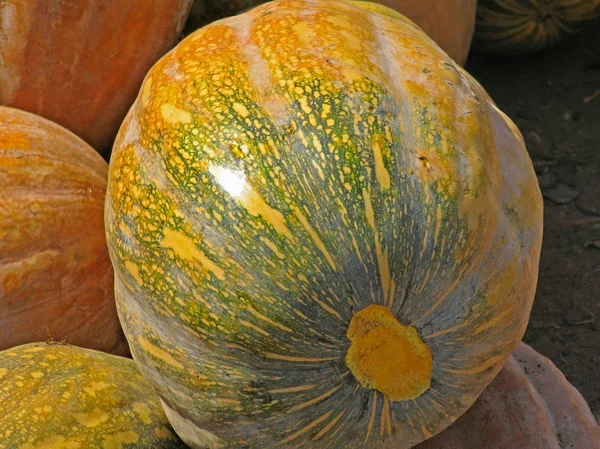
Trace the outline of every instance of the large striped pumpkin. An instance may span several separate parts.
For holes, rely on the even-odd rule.
[[[0,449],[186,449],[184,443],[175,435],[161,407],[159,398],[140,374],[132,360],[78,347],[55,343],[36,343],[19,346],[0,352]]]
[[[566,36],[579,30],[584,22],[596,16],[600,10],[600,0],[479,0],[477,8],[477,15],[473,48],[493,53],[522,54],[530,53],[552,47]]]
[[[135,359],[162,398],[171,423],[186,442],[196,448],[355,447],[407,449],[444,429],[467,409],[498,372],[524,332],[534,293],[541,239],[542,203],[537,181],[520,134],[511,121],[493,105],[486,93],[409,21],[338,0],[278,0],[195,31],[151,69],[117,139],[110,165],[105,220],[109,248],[116,272],[115,291],[119,313]]]
[[[193,0],[1,0],[0,8],[0,104],[26,110],[50,119],[73,132],[99,151],[107,152],[127,111],[133,102],[145,74],[150,67],[175,44],[189,12]]]

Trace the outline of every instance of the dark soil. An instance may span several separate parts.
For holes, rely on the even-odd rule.
[[[594,21],[580,34],[572,37],[556,48],[530,56],[502,57],[471,53],[466,67],[482,84],[500,108],[514,120],[524,136],[545,197],[544,235],[537,292],[528,329],[523,339],[555,363],[589,403],[596,417],[600,419],[600,21]]]

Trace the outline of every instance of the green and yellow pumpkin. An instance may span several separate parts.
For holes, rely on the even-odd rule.
[[[478,0],[473,48],[491,53],[510,54],[524,54],[531,53],[552,47],[567,35],[577,32],[585,21],[589,20],[598,15],[600,0]]]
[[[185,449],[185,445],[174,433],[162,409],[158,396],[140,374],[133,360],[78,347],[54,343],[34,343],[13,348],[0,352],[0,449]]]
[[[534,294],[542,232],[542,201],[536,177],[519,131],[479,86],[411,22],[340,0],[276,0],[243,14],[214,23],[190,35],[151,69],[117,139],[110,165],[105,217],[107,238],[115,272],[117,308],[135,360],[160,395],[172,425],[185,442],[194,448],[356,448],[407,449],[443,430],[468,409],[501,368],[524,333]]]

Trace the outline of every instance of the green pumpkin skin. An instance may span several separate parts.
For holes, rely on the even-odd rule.
[[[524,333],[534,295],[542,231],[542,201],[535,174],[518,130],[481,88],[411,23],[340,0],[276,0],[241,15],[216,22],[191,34],[151,69],[116,141],[110,165],[105,217],[108,246],[115,270],[115,294],[119,314],[135,360],[160,395],[175,430],[191,447],[212,449],[333,448],[407,449],[443,430],[467,410],[500,369]],[[399,323],[428,346],[433,358],[430,385],[411,400],[394,400],[370,386],[367,372],[358,381],[347,358],[357,357],[346,334],[354,317],[374,304],[388,309]],[[398,361],[407,378],[385,378],[376,382],[404,382],[417,375]],[[403,351],[390,351],[399,361]]]
[[[163,411],[158,396],[140,374],[133,360],[96,351],[53,342],[49,343],[32,343],[5,350],[0,353],[0,449],[185,449],[183,442],[176,436]]]

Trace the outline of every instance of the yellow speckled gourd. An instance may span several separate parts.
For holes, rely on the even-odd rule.
[[[139,373],[132,360],[92,350],[56,343],[34,343],[16,347],[0,352],[0,449],[182,449],[186,447],[173,431],[161,407],[159,398]]]
[[[439,432],[461,416],[496,375],[524,332],[534,294],[542,232],[542,201],[534,171],[517,127],[493,105],[483,88],[457,66],[415,26],[383,7],[372,11],[342,0],[276,0],[243,14],[211,24],[190,35],[148,72],[139,96],[120,130],[111,159],[105,217],[107,238],[115,272],[115,294],[120,317],[133,354],[143,374],[158,391],[174,429],[190,447],[215,449],[326,448],[407,449]]]

